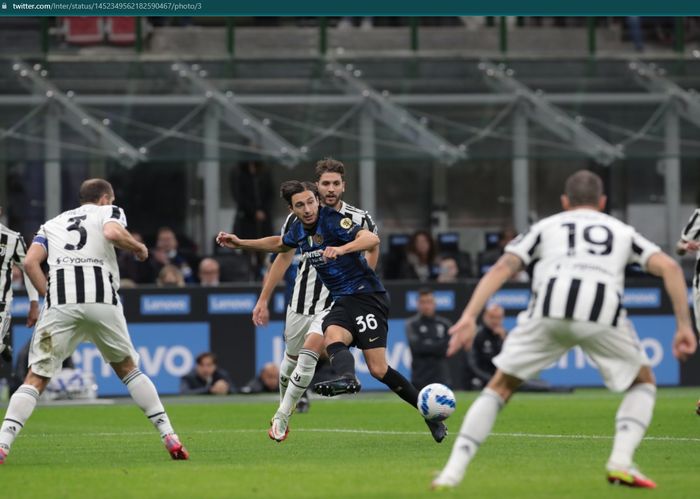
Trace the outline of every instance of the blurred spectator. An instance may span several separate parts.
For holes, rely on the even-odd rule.
[[[644,45],[641,22],[641,18],[638,16],[630,16],[626,18],[627,26],[629,30],[630,37],[636,50],[641,53],[644,49]]]
[[[515,238],[517,234],[514,228],[509,226],[500,231],[498,240],[495,246],[491,247],[488,247],[477,255],[477,263],[479,276],[483,276],[496,262],[504,252],[504,250],[508,243]]]
[[[160,287],[185,287],[185,280],[179,268],[173,265],[165,265],[159,272],[156,284]]]
[[[220,285],[220,267],[218,262],[212,258],[204,258],[199,265],[198,274],[200,285],[214,287]]]
[[[153,257],[158,266],[175,265],[181,272],[185,282],[191,283],[195,282],[195,277],[187,257],[179,251],[179,246],[177,238],[173,230],[168,227],[163,227],[158,230],[156,245],[152,252]]]
[[[270,212],[275,196],[275,190],[270,172],[264,166],[260,161],[248,160],[239,163],[239,171],[237,175],[232,175],[230,179],[230,186],[233,197],[237,204],[237,210],[233,230],[235,234],[244,239],[255,239],[272,235],[273,231]],[[251,260],[255,274],[255,279],[260,279],[265,262],[266,254],[262,252],[246,252]]]
[[[652,40],[664,45],[670,45],[674,42],[675,36],[675,19],[672,17],[645,17],[631,16],[625,18],[630,38],[636,50],[640,52],[644,51],[646,35],[652,35]]]
[[[155,282],[157,277],[156,264],[151,253],[144,262],[139,261],[131,252],[121,251],[118,258],[118,263],[122,284],[126,278],[137,284],[151,284]],[[143,243],[143,239],[140,233],[134,232],[133,235],[137,241]]]
[[[436,252],[435,243],[430,233],[425,230],[418,230],[412,236],[407,246],[405,261],[402,263],[399,278],[404,279],[412,279],[424,282],[435,279],[436,275]]]
[[[247,394],[279,392],[279,369],[277,365],[271,362],[264,365],[259,375],[248,382],[245,386],[241,388],[240,393]]]
[[[448,319],[436,315],[436,303],[433,293],[429,288],[420,289],[417,301],[417,309],[418,313],[406,321],[406,334],[412,354],[412,367],[411,382],[419,390],[429,383],[442,383],[450,386],[450,381],[446,353],[449,340],[448,331],[452,324]]]
[[[452,256],[444,256],[439,260],[437,282],[444,283],[455,283],[458,279],[460,270],[456,259]]]
[[[217,360],[215,354],[208,352],[199,354],[196,358],[196,364],[193,370],[188,374],[181,378],[180,389],[180,393],[185,395],[200,394],[204,394],[225,395],[234,392],[233,384],[228,373],[217,366]]]
[[[479,267],[479,276],[483,275],[500,257],[503,253],[505,247],[516,235],[515,230],[511,227],[505,227],[498,234],[498,239],[495,245],[489,246],[478,254],[477,258]]]
[[[468,364],[474,376],[472,380],[472,388],[479,389],[486,385],[495,372],[496,368],[493,364],[492,360],[501,350],[503,342],[506,336],[506,331],[503,324],[505,313],[503,307],[494,302],[486,307],[482,317],[482,323],[477,330],[471,350],[467,353]]]
[[[21,269],[17,265],[13,265],[12,270],[11,282],[11,286],[14,291],[24,290],[25,288],[24,275]]]

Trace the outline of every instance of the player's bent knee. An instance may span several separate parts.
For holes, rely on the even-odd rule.
[[[383,367],[379,367],[369,368],[370,374],[376,379],[381,381],[384,377],[386,374],[388,370],[388,366],[384,365]]]
[[[499,370],[498,369],[487,385],[488,388],[496,392],[504,401],[508,401],[513,394],[519,387],[523,381],[513,376],[506,374]]]
[[[651,367],[647,366],[642,366],[637,376],[633,382],[631,386],[638,384],[651,384],[655,385],[656,383],[655,377]]]
[[[378,380],[382,380],[386,374],[388,370],[388,365],[385,361],[379,360],[371,361],[366,358],[368,370],[373,377]]]
[[[41,376],[33,372],[30,368],[24,380],[24,384],[30,385],[37,389],[42,394],[45,389],[50,381],[50,378],[43,376]]]
[[[303,348],[314,352],[320,355],[325,351],[324,338],[321,334],[311,333],[307,337],[304,343]]]
[[[130,356],[119,362],[114,362],[110,363],[113,369],[119,378],[122,379],[137,367],[132,358]]]
[[[352,336],[349,331],[339,326],[328,326],[324,332],[325,340],[325,345],[327,346],[337,342],[341,342],[349,346],[352,342]]]

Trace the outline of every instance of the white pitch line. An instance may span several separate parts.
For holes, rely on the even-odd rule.
[[[403,436],[425,435],[427,432],[410,431],[375,430],[332,428],[295,428],[293,432],[320,433],[337,433],[370,435]],[[492,437],[526,438],[537,439],[562,439],[585,440],[612,440],[614,436],[606,435],[559,434],[515,433],[501,433],[497,432],[491,434]],[[63,437],[79,435],[93,437],[121,437],[137,435],[154,435],[153,431],[147,432],[104,432],[82,433],[61,433],[21,434],[20,437],[30,438]],[[183,435],[190,434],[246,433],[266,433],[266,429],[230,429],[208,430],[196,430],[183,433]],[[648,436],[643,440],[652,441],[693,442],[700,442],[700,438],[663,436]]]

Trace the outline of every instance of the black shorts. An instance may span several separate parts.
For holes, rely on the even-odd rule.
[[[330,326],[335,325],[345,328],[352,334],[353,340],[351,345],[363,350],[387,346],[389,301],[386,293],[371,293],[343,296],[337,299],[323,321],[323,330]]]

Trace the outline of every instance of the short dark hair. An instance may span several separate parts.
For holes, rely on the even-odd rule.
[[[196,362],[199,366],[206,358],[210,358],[214,364],[217,364],[217,358],[215,354],[211,352],[204,352],[199,354],[196,358]]]
[[[433,294],[433,290],[431,288],[427,287],[423,287],[418,290],[418,295],[420,296],[431,295]]]
[[[327,157],[317,162],[315,168],[316,180],[317,182],[324,173],[339,173],[341,177],[344,181],[345,168],[343,163],[339,161],[329,157]]]
[[[588,170],[579,170],[567,178],[565,185],[565,195],[567,196],[572,207],[581,206],[596,206],[603,194],[603,183],[600,177],[596,174]]]
[[[97,202],[104,194],[113,195],[114,193],[113,188],[109,182],[103,179],[93,178],[84,181],[81,185],[79,193],[79,200],[81,204]]]
[[[314,183],[306,181],[290,180],[282,183],[280,187],[280,196],[287,202],[289,206],[292,206],[292,197],[296,194],[306,191],[310,191],[318,198],[319,196],[317,188]]]
[[[177,237],[174,230],[171,227],[167,226],[162,226],[158,228],[157,233],[157,237],[161,234],[167,232],[173,233],[173,235],[175,235]]]

